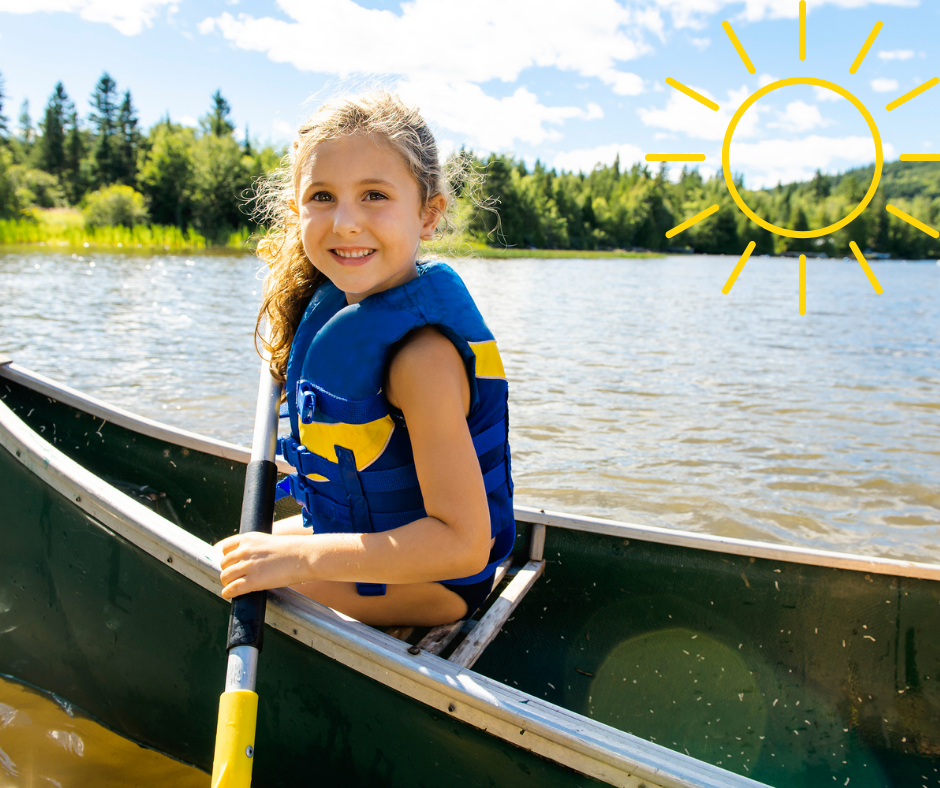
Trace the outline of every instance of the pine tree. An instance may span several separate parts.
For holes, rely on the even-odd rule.
[[[67,115],[73,111],[74,107],[61,82],[58,82],[46,106],[43,120],[40,125],[43,134],[39,140],[39,153],[38,164],[39,168],[61,178],[65,169],[65,127]]]
[[[29,112],[29,103],[28,99],[24,99],[20,110],[19,121],[20,141],[27,147],[31,146],[35,138],[35,132]]]
[[[123,169],[119,147],[119,125],[117,100],[117,86],[115,81],[105,72],[95,87],[91,101],[93,111],[88,118],[94,126],[93,155],[96,185],[100,187],[112,184],[120,180]]]
[[[249,133],[249,127],[246,122],[245,129],[245,135],[243,145],[243,155],[248,156],[253,156],[254,152],[251,145]]]
[[[68,116],[64,150],[65,156],[63,179],[63,185],[70,203],[77,204],[87,189],[87,185],[83,176],[81,164],[85,155],[86,145],[83,137],[77,112],[73,105]]]
[[[126,90],[119,112],[118,121],[118,135],[117,156],[120,166],[120,173],[117,180],[132,187],[136,185],[137,171],[137,157],[141,134],[138,128],[138,119],[132,101],[130,90]]]
[[[200,120],[200,126],[203,132],[218,137],[230,136],[234,132],[235,126],[229,119],[231,107],[218,89],[212,97],[213,105],[209,113]]]

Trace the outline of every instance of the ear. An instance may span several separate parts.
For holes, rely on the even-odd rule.
[[[424,219],[420,236],[422,240],[430,240],[441,218],[446,207],[446,201],[442,194],[436,194],[429,199],[423,213]]]

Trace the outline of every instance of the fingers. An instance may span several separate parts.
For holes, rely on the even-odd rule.
[[[227,553],[238,546],[242,534],[237,534],[224,538],[215,544],[215,547],[221,549],[223,553]]]
[[[252,589],[245,578],[240,578],[224,586],[220,596],[226,599],[230,599],[258,589]]]

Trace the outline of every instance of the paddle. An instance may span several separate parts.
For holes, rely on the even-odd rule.
[[[266,591],[257,591],[233,598],[228,634],[228,660],[225,691],[220,697],[218,723],[211,784],[212,788],[249,788],[251,781],[258,700],[255,688],[258,657],[262,647],[266,598]],[[272,378],[267,361],[262,361],[252,443],[251,459],[247,469],[239,533],[259,531],[271,533],[273,520],[276,477],[275,453],[281,384]]]

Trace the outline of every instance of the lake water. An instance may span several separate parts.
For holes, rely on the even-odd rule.
[[[510,382],[511,439],[517,503],[652,525],[872,555],[940,562],[940,269],[935,261],[871,263],[885,293],[877,296],[856,261],[808,261],[807,315],[799,315],[797,260],[751,258],[729,296],[720,292],[738,259],[730,257],[685,256],[638,260],[462,260],[454,262],[497,338]],[[258,365],[251,338],[261,283],[258,260],[246,255],[154,255],[0,251],[0,351],[24,366],[124,408],[181,427],[242,444],[250,440]]]
[[[455,263],[496,336],[510,382],[511,440],[517,503],[703,532],[908,559],[940,561],[940,266],[930,263],[872,263],[885,292],[877,296],[856,261],[809,261],[806,316],[798,314],[797,260],[751,258],[728,297],[720,292],[737,258],[686,256],[660,259],[459,261]],[[260,286],[258,260],[246,255],[150,256],[30,252],[0,254],[0,350],[31,369],[143,415],[240,444],[249,443],[259,365],[251,340]]]

